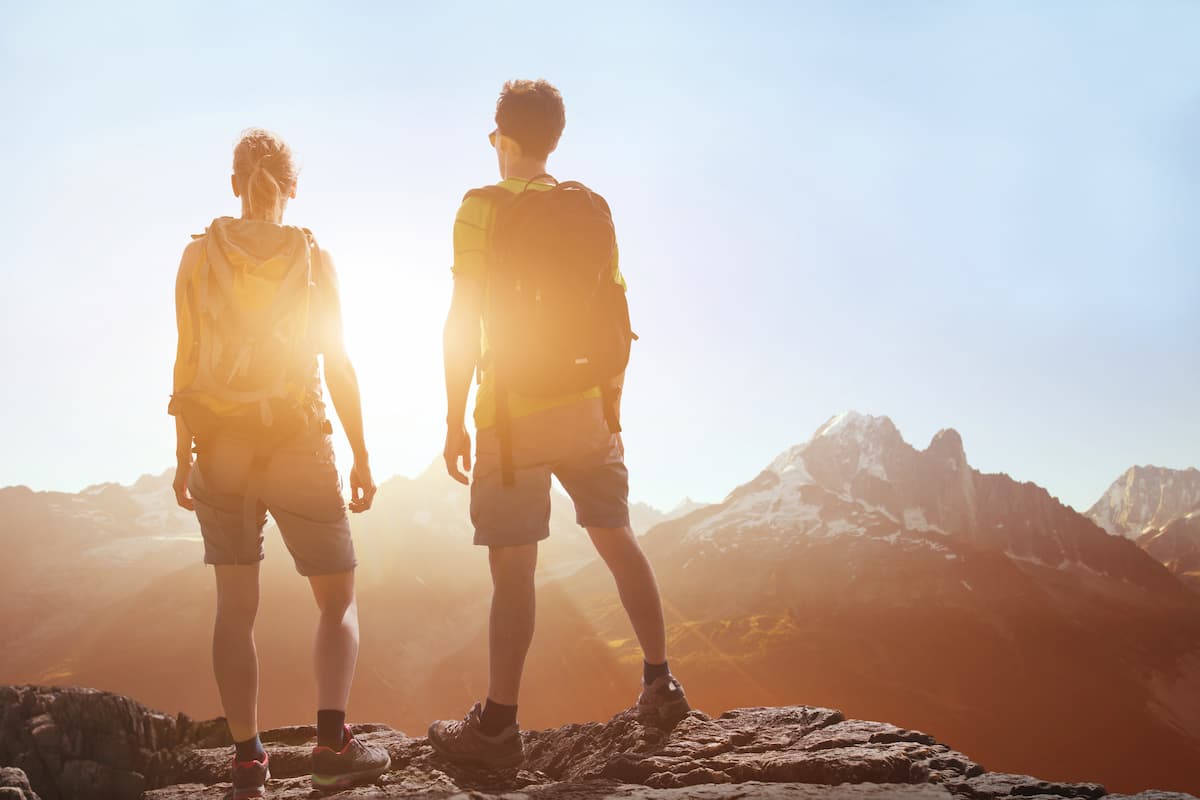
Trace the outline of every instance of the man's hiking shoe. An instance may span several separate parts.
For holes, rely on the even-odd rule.
[[[482,706],[477,702],[463,720],[447,721],[436,721],[429,728],[428,739],[434,750],[443,757],[456,763],[493,768],[509,768],[519,766],[524,760],[524,750],[517,723],[513,724],[495,736],[486,735],[481,726]]]
[[[231,769],[231,777],[232,787],[225,795],[225,800],[244,800],[248,798],[261,798],[265,796],[265,783],[270,777],[268,758],[265,752],[261,761],[256,760],[240,761],[234,758]]]
[[[320,792],[342,789],[357,784],[372,782],[389,769],[391,763],[389,755],[383,747],[368,745],[358,740],[352,735],[349,726],[344,726],[343,745],[340,750],[318,745],[312,750],[312,787]]]
[[[682,719],[691,709],[681,684],[672,675],[668,674],[657,679],[648,685],[644,685],[637,704],[638,709],[654,714],[662,724],[673,725]]]

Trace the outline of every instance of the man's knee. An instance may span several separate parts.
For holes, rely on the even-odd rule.
[[[640,544],[630,527],[614,528],[608,528],[588,527],[587,531],[600,556],[607,562],[627,560],[631,558],[638,559],[643,558]]]

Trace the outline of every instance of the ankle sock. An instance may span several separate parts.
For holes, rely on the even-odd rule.
[[[508,705],[500,704],[488,699],[481,715],[481,727],[484,733],[489,736],[496,736],[510,726],[516,724],[518,705]]]
[[[240,742],[235,742],[235,756],[236,760],[241,762],[256,761],[262,761],[265,756],[265,750],[261,742],[260,737],[256,734],[253,738]]]
[[[666,661],[659,665],[655,665],[644,661],[643,664],[643,683],[648,686],[654,681],[662,677],[670,674],[668,662]]]
[[[317,740],[318,746],[328,747],[339,751],[344,744],[344,729],[346,714],[344,710],[321,709],[317,714]]]

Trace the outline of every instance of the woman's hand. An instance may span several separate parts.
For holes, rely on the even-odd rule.
[[[187,459],[178,458],[173,487],[178,505],[186,510],[195,511],[194,501],[188,491],[188,481],[192,467],[192,460],[189,452]]]
[[[448,425],[443,455],[447,471],[452,478],[462,484],[469,485],[469,479],[465,473],[471,471],[471,439],[464,424],[454,425]],[[460,458],[462,462],[462,470],[459,469],[459,462]]]
[[[370,468],[369,463],[365,458],[356,458],[350,473],[351,496],[349,507],[352,513],[360,513],[370,509],[377,490]]]

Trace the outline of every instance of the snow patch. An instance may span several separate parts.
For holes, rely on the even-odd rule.
[[[906,508],[903,513],[904,524],[906,528],[913,530],[926,531],[934,529],[928,522],[923,509],[916,507],[911,508]]]

